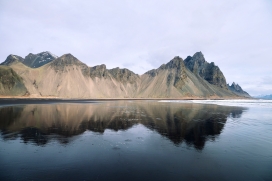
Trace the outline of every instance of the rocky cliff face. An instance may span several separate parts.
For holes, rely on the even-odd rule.
[[[235,84],[235,83],[234,81],[230,87],[228,83],[228,87],[229,89],[230,90],[234,93],[239,96],[246,97],[252,97],[240,87],[239,84]]]
[[[109,78],[109,73],[107,69],[106,70],[106,65],[102,64],[103,65],[99,65],[92,67],[90,67],[90,76],[92,79],[97,78],[105,78],[103,79]]]
[[[44,52],[36,55],[27,55],[27,60],[15,55],[10,55],[3,64],[8,68],[23,78],[21,82],[25,87],[30,97],[49,97],[72,98],[177,98],[233,98],[241,95],[231,91],[226,87],[225,78],[223,74],[218,67],[211,63],[206,62],[202,53],[198,52],[192,57],[188,57],[184,60],[178,56],[174,58],[166,64],[161,65],[158,69],[151,70],[140,76],[127,69],[116,68],[108,70],[104,64],[92,67],[89,67],[71,54],[66,54],[58,58],[54,57],[48,62],[37,68],[35,63],[35,69],[30,62],[36,62],[38,56],[42,57],[51,56],[50,54],[45,55]],[[26,63],[28,66],[22,65]],[[22,88],[23,92],[26,90]],[[17,95],[23,95],[21,93]]]
[[[206,61],[202,52],[198,52],[194,54],[193,57],[189,56],[184,60],[186,67],[196,75],[201,77],[207,81],[211,84],[215,85],[221,88],[227,89],[226,79],[225,78],[219,67],[214,64],[214,62],[209,63]]]
[[[129,70],[124,68],[125,69],[120,69],[119,67],[112,69],[106,69],[106,65],[102,64],[103,65],[93,66],[95,67],[90,67],[90,76],[92,79],[97,78],[110,79],[108,80],[113,79],[124,84],[128,83],[133,84],[139,80],[140,78],[140,76]]]
[[[116,81],[121,82],[124,84],[131,83],[129,84],[134,84],[136,82],[140,80],[140,76],[129,70],[125,68],[124,69],[120,69],[118,66],[117,68],[111,69],[110,68],[109,72]]]

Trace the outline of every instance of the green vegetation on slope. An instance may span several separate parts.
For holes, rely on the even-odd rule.
[[[12,68],[5,66],[0,66],[0,95],[23,95],[27,94],[27,90],[23,82],[23,80]]]

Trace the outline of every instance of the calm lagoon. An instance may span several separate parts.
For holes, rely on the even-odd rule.
[[[138,100],[132,101],[36,101],[6,101],[0,100],[0,180],[115,180],[223,180],[272,181],[272,102],[268,101],[157,101]]]

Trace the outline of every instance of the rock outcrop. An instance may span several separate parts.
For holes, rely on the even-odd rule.
[[[131,83],[129,84],[133,84],[140,80],[140,76],[129,70],[125,68],[124,69],[120,69],[118,66],[117,68],[111,69],[108,71],[115,80],[124,84]]]
[[[106,65],[102,64],[103,65],[99,65],[92,67],[90,67],[90,76],[92,79],[97,78],[105,78],[103,79],[109,78],[109,73],[107,69],[106,70]]]
[[[10,55],[2,64],[7,68],[14,71],[21,79],[20,83],[24,85],[26,89],[22,89],[22,92],[28,92],[29,97],[47,97],[70,98],[167,98],[180,99],[184,98],[193,99],[209,99],[237,98],[244,95],[236,93],[228,89],[224,75],[215,64],[206,62],[202,53],[198,52],[192,57],[188,57],[184,60],[177,56],[167,63],[160,66],[159,68],[151,70],[140,76],[129,70],[119,68],[107,69],[105,64],[89,67],[71,54],[66,54],[58,58],[47,52],[43,52],[36,55],[30,54],[24,59],[18,56]],[[39,62],[42,64],[36,64],[37,61],[48,56],[52,58],[46,62]],[[7,95],[9,90],[5,88]],[[15,95],[22,95],[23,93],[19,93]],[[14,93],[9,94],[14,95]]]
[[[186,67],[193,72],[196,76],[200,76],[211,84],[215,85],[221,88],[227,89],[226,79],[225,78],[219,67],[214,64],[214,62],[209,63],[206,61],[202,52],[198,52],[194,54],[193,57],[189,56],[184,60]]]

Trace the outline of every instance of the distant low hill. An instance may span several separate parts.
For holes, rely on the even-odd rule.
[[[184,99],[216,99],[239,98],[246,98],[251,97],[239,85],[234,83],[232,86],[226,85],[226,80],[220,68],[212,62],[210,63],[206,61],[202,52],[196,52],[193,56],[189,56],[184,60],[177,56],[165,64],[162,64],[159,68],[148,71],[142,75],[136,74],[130,70],[121,68],[107,69],[105,64],[89,67],[71,54],[66,54],[58,57],[49,52],[44,52],[37,54],[30,54],[24,58],[16,55],[9,55],[5,61],[0,65],[0,74],[6,74],[0,78],[0,96],[7,96],[44,97],[71,98],[139,98]]]
[[[253,98],[264,99],[272,100],[272,94],[268,95],[253,96],[255,97]]]

